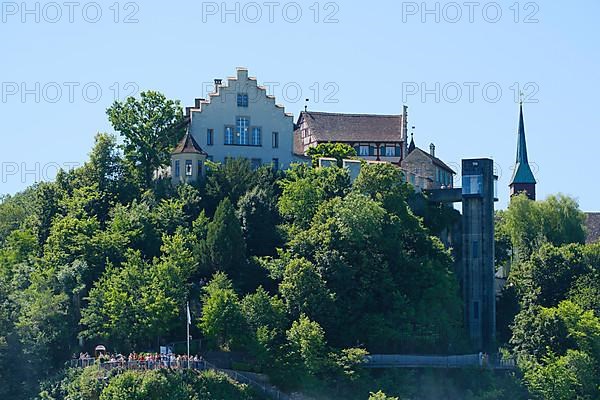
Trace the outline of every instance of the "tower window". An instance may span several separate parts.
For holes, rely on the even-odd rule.
[[[180,162],[181,161],[177,160],[175,162],[175,177],[180,177]]]
[[[272,148],[278,148],[279,146],[279,133],[277,132],[272,132]]]
[[[207,145],[210,146],[214,145],[214,130],[212,129],[208,129],[207,132]]]
[[[193,165],[192,160],[186,160],[186,164],[185,169],[186,176],[190,177],[193,176]]]

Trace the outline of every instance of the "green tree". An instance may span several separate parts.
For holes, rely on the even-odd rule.
[[[23,348],[25,361],[29,366],[30,371],[40,372],[39,365],[45,365],[44,374],[49,374],[52,367],[56,367],[69,355],[70,345],[74,335],[68,312],[69,308],[69,299],[65,293],[55,294],[52,290],[41,285],[34,285],[24,292],[24,296],[21,300],[21,309],[16,326]]]
[[[327,366],[328,347],[325,339],[325,335],[324,331],[318,323],[310,320],[306,315],[301,315],[299,320],[293,322],[292,326],[287,332],[288,341],[292,352],[302,363],[307,373],[314,376],[320,374]]]
[[[124,153],[127,160],[130,164],[138,172],[139,182],[147,188],[151,186],[154,172],[162,166],[169,164],[171,151],[183,136],[185,128],[183,111],[178,101],[168,100],[163,94],[153,91],[149,91],[140,93],[140,100],[130,96],[125,102],[116,101],[106,112],[114,129],[122,134],[124,141]]]
[[[563,195],[551,196],[545,201],[534,202],[528,199],[526,195],[522,194],[512,198],[508,208],[497,220],[497,231],[510,236],[512,244],[511,252],[514,256],[513,262],[520,262],[525,261],[545,242],[558,246],[571,243],[583,243],[585,239],[584,221],[585,217],[575,200]]]
[[[307,155],[312,158],[313,167],[318,167],[318,158],[335,158],[337,161],[338,167],[342,168],[344,159],[353,159],[357,157],[356,149],[346,144],[340,143],[323,143],[309,148]]]
[[[285,270],[283,280],[279,286],[279,290],[284,300],[289,313],[294,319],[302,315],[306,315],[311,318],[315,319],[326,320],[331,317],[332,301],[332,296],[329,292],[323,279],[317,271],[314,265],[305,259],[293,259],[287,266]]]
[[[308,229],[297,233],[289,242],[289,259],[306,259],[314,264],[335,301],[334,317],[327,320],[311,315],[326,327],[330,343],[340,347],[350,347],[363,342],[370,351],[439,351],[432,346],[447,350],[448,343],[460,341],[461,307],[456,279],[451,273],[452,260],[439,241],[428,236],[427,232],[410,212],[401,217],[386,211],[380,203],[362,194],[354,192],[344,198],[335,198],[321,204]],[[433,315],[426,310],[444,310]]]
[[[252,168],[249,160],[244,158],[239,158],[235,159],[228,159],[226,163],[220,164],[213,163],[210,167],[208,171],[205,190],[207,199],[206,200],[208,212],[210,216],[219,203],[226,198],[230,200],[232,204],[237,204],[240,198],[249,190],[255,186],[256,175]]]
[[[409,212],[409,208],[407,200],[412,191],[404,181],[403,173],[399,168],[391,164],[383,163],[363,166],[359,175],[354,184],[355,191],[370,197],[374,200],[381,203],[386,210],[399,216],[406,216]]]
[[[154,223],[158,219],[154,216],[150,206],[147,201],[141,201],[135,200],[128,205],[116,205],[111,212],[111,219],[108,224],[106,232],[113,242],[118,244],[122,252],[128,247],[135,250],[138,250],[148,257],[157,256],[161,238]]]
[[[389,397],[384,393],[381,391],[376,392],[378,393],[371,392],[370,395],[369,400],[399,400],[399,398],[397,397]]]
[[[271,256],[275,255],[275,249],[282,246],[281,238],[277,228],[279,221],[279,215],[277,209],[276,197],[273,191],[264,189],[257,186],[242,196],[238,204],[238,213],[249,254],[256,256]]]
[[[557,246],[572,243],[585,243],[586,236],[585,229],[585,214],[580,210],[579,205],[576,200],[562,194],[549,196],[545,201],[539,203],[541,210],[543,222],[544,234],[548,241]]]
[[[210,272],[222,271],[235,278],[239,278],[244,272],[244,267],[246,263],[246,250],[241,227],[239,221],[235,215],[235,211],[230,201],[226,197],[219,205],[216,211],[213,219],[208,225],[204,254],[206,258],[205,264]]]
[[[564,356],[558,357],[552,353],[543,359],[541,364],[531,363],[526,364],[524,378],[527,385],[534,398],[542,400],[551,399],[561,400],[582,399],[596,399],[600,394],[599,381],[595,372],[596,366],[593,360],[584,352],[569,350]]]
[[[62,196],[61,193],[55,184],[47,183],[41,183],[34,189],[33,212],[29,226],[36,232],[36,233],[40,247],[43,246],[50,234],[50,230],[55,216],[60,213],[59,203]]]
[[[569,349],[584,351],[596,360],[600,360],[600,319],[591,311],[587,311],[570,301],[563,301],[557,307],[549,308],[534,306],[522,310],[516,318],[511,341],[517,352],[523,355],[533,356],[536,360],[540,360],[552,353],[558,356],[566,355]]]
[[[139,298],[146,286],[146,276],[147,264],[143,261],[139,252],[131,251],[127,255],[127,261],[119,268],[109,265],[101,278],[96,282],[91,290],[87,299],[88,305],[82,312],[81,324],[85,329],[79,334],[86,339],[98,339],[107,340],[118,349],[122,351],[127,351],[144,344],[150,340],[144,327],[145,312]]]
[[[593,310],[596,315],[600,316],[600,270],[595,270],[578,278],[573,284],[569,292],[568,298],[585,310]]]
[[[575,286],[576,282],[586,276],[593,274],[600,262],[600,245],[590,245],[570,244],[557,247],[551,244],[545,244],[532,254],[529,260],[518,265],[511,273],[511,281],[517,285],[521,293],[522,297],[526,297],[538,304],[547,307],[557,306],[560,301],[567,299],[571,288]]]
[[[0,195],[0,245],[4,242],[11,232],[23,226],[23,225],[29,216],[33,215],[33,207],[36,194],[35,186],[13,196],[7,195]]]
[[[319,204],[328,199],[345,196],[349,191],[351,186],[349,173],[347,169],[333,167],[313,169],[303,164],[297,164],[287,171],[286,177],[279,183],[282,189],[282,194],[278,203],[279,211],[284,218],[298,228],[306,228],[317,210]]]
[[[226,350],[234,350],[242,348],[247,344],[247,327],[238,295],[234,290],[231,282],[224,273],[217,273],[209,284],[204,289],[202,316],[199,323],[199,327],[205,335],[215,343],[217,347]]]
[[[246,320],[252,329],[257,330],[262,327],[267,327],[271,329],[283,329],[285,325],[287,318],[285,306],[282,300],[277,296],[272,297],[260,286],[256,292],[245,296],[242,301],[242,309]]]

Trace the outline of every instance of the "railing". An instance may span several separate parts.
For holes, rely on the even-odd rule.
[[[234,380],[240,383],[246,384],[253,387],[271,398],[277,400],[291,400],[291,397],[274,388],[260,383],[252,379],[246,375],[240,372],[232,370],[228,370],[219,368],[212,364],[205,362],[206,367],[211,370],[217,371],[227,375]]]
[[[128,370],[143,371],[163,369],[183,370],[188,368],[188,360],[173,360],[167,357],[157,360],[148,360],[144,361],[134,360],[112,361],[102,362],[91,358],[71,360],[70,365],[73,368],[85,368],[97,365],[101,368],[107,371],[118,370]],[[226,375],[237,382],[250,386],[274,400],[292,400],[290,397],[273,387],[261,383],[237,371],[222,369],[204,360],[199,361],[189,361],[189,369],[196,371],[212,370]]]
[[[170,369],[188,369],[188,360],[172,360],[166,357],[159,360],[134,360],[108,361],[102,362],[93,358],[79,359],[71,360],[70,365],[73,368],[84,368],[96,365],[98,365],[105,370],[121,369],[130,370],[143,370]],[[202,361],[189,361],[189,368],[192,369],[201,371],[207,369],[206,363],[203,359]]]
[[[496,355],[490,358],[484,354],[472,354],[470,355],[444,356],[397,355],[371,355],[366,357],[364,366],[367,368],[441,368],[445,369],[466,368],[514,369],[517,367],[514,359],[503,359],[500,355]]]

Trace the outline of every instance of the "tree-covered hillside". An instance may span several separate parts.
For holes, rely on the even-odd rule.
[[[96,385],[89,372],[62,371],[73,353],[90,352],[101,342],[113,353],[157,351],[159,346],[186,340],[186,302],[190,302],[193,338],[202,338],[203,349],[244,355],[246,369],[267,374],[281,389],[305,391],[319,398],[382,399],[387,395],[410,399],[457,398],[484,399],[527,398],[513,375],[497,375],[487,371],[446,372],[370,371],[360,367],[366,353],[455,354],[472,352],[463,325],[462,308],[452,255],[434,234],[455,219],[453,211],[430,207],[418,218],[408,204],[416,195],[393,164],[365,165],[354,183],[345,168],[318,168],[300,163],[284,173],[266,165],[253,171],[247,159],[232,160],[224,165],[209,163],[207,178],[198,184],[173,187],[169,179],[151,179],[157,168],[167,165],[169,150],[183,134],[180,105],[153,91],[109,108],[108,117],[122,137],[99,133],[86,163],[78,169],[60,172],[54,182],[41,183],[0,202],[0,382],[0,399],[34,399],[42,390],[46,400],[146,399],[155,397],[119,397],[118,390],[166,385],[195,388],[202,384],[187,376],[131,373],[115,377],[87,397],[68,394],[79,385]],[[580,213],[572,199],[554,198],[538,205],[516,197],[508,211],[498,214],[498,262],[514,264],[498,308],[506,350],[520,355],[526,385],[537,399],[597,398],[599,382],[594,374],[600,361],[599,274],[600,246],[568,243],[582,241]],[[315,155],[352,156],[352,148],[326,147],[315,150]],[[548,393],[553,378],[561,376],[561,398]],[[175,398],[193,399],[196,388]]]

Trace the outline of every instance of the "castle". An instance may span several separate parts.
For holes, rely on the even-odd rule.
[[[465,323],[474,348],[487,351],[495,346],[496,294],[494,255],[494,204],[497,200],[496,189],[497,180],[492,159],[466,159],[462,161],[462,188],[454,188],[455,171],[436,156],[436,146],[431,144],[428,152],[417,147],[413,137],[408,141],[408,110],[405,105],[399,115],[348,114],[319,112],[304,110],[294,124],[293,116],[285,111],[255,78],[249,77],[247,69],[238,67],[236,76],[228,79],[225,86],[220,79],[215,79],[215,87],[208,100],[196,99],[195,106],[186,108],[188,127],[186,135],[172,153],[171,178],[174,184],[197,181],[205,175],[206,169],[204,165],[206,160],[225,163],[230,159],[242,157],[250,160],[253,169],[267,164],[276,169],[287,169],[293,162],[308,162],[307,149],[322,143],[344,143],[354,148],[359,158],[368,162],[389,162],[403,170],[405,179],[417,190],[425,192],[427,201],[449,205],[460,202],[462,206],[461,235],[453,240],[452,246],[460,249],[456,270],[465,303]],[[510,184],[510,194],[526,193],[533,200],[536,195],[536,182],[528,160],[522,103],[519,122],[516,166]],[[351,160],[344,160],[344,166],[348,167],[352,176],[358,175],[361,163]],[[323,159],[321,166],[331,165],[331,160]]]
[[[174,183],[191,182],[202,178],[205,170],[203,166],[206,160],[224,163],[229,159],[242,157],[249,160],[254,169],[262,165],[271,165],[277,169],[287,169],[293,162],[306,162],[308,149],[321,143],[344,143],[353,147],[362,160],[377,162],[389,162],[398,166],[404,171],[406,179],[418,190],[426,190],[452,187],[456,172],[435,155],[435,145],[431,144],[429,153],[415,146],[414,138],[408,143],[408,113],[406,105],[402,109],[402,113],[397,115],[382,115],[348,114],[317,112],[305,110],[294,124],[292,114],[286,112],[283,106],[277,104],[275,98],[267,94],[267,88],[258,85],[256,78],[250,77],[246,68],[238,68],[236,76],[228,78],[225,85],[221,79],[215,79],[214,90],[207,99],[197,98],[194,106],[186,108],[188,132],[172,153],[171,176]]]

